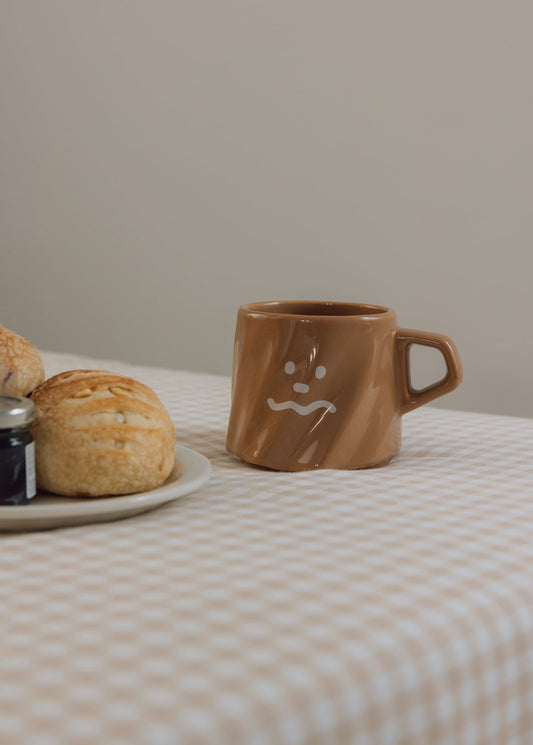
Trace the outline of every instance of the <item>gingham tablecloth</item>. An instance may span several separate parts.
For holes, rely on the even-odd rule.
[[[214,471],[208,484],[195,493],[146,514],[116,522],[0,537],[0,744],[5,745],[529,745],[533,742],[533,420],[458,412],[425,407],[405,417],[402,453],[385,468],[347,472],[274,473],[245,466],[224,452],[231,386],[228,378],[44,353],[47,375],[78,367],[99,367],[129,374],[153,387],[172,414],[179,442],[210,457]]]

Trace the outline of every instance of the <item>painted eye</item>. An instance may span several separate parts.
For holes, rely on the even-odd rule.
[[[293,361],[288,361],[285,365],[285,369],[284,367],[285,372],[289,375],[293,374],[295,371],[295,365]]]
[[[321,365],[316,368],[315,373],[315,377],[318,379],[323,379],[326,374],[326,367]]]

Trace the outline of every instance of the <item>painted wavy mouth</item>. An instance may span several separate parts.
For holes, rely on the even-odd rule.
[[[321,400],[315,401],[305,406],[303,406],[293,401],[286,401],[278,403],[272,398],[268,398],[267,402],[270,408],[275,411],[279,411],[287,409],[291,409],[301,415],[307,415],[319,409],[323,408],[332,413],[336,413],[336,408],[334,404],[325,400]]]

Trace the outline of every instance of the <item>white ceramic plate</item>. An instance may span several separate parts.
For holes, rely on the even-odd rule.
[[[97,498],[78,498],[62,497],[39,491],[29,504],[17,506],[0,506],[0,531],[28,531],[79,525],[96,522],[105,522],[133,516],[145,512],[197,490],[209,479],[211,468],[209,460],[199,453],[191,449],[176,445],[176,464],[171,474],[162,486],[146,492],[129,495]]]

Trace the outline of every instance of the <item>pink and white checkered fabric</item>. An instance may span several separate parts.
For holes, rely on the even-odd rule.
[[[47,375],[78,367],[98,367],[126,373],[150,385],[170,409],[179,442],[211,458],[213,470],[209,483],[196,493],[140,516],[116,522],[23,534],[4,534],[0,539],[0,741],[1,745],[466,745],[531,745],[533,741],[533,420],[422,408],[405,418],[402,453],[383,469],[347,472],[275,473],[244,466],[226,453],[224,446],[231,388],[227,378],[44,353]]]

